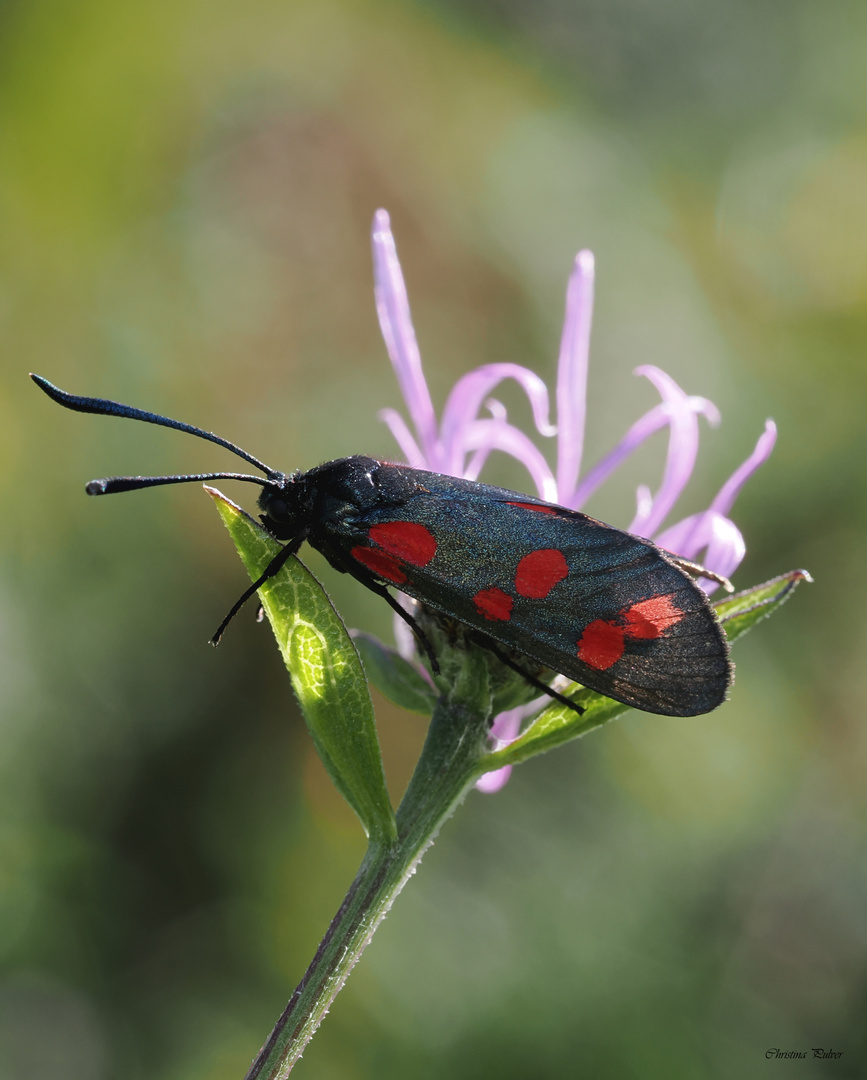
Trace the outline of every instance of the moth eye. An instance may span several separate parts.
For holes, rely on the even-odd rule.
[[[274,497],[268,500],[266,510],[268,516],[273,520],[277,522],[288,522],[292,516],[291,510],[286,500],[279,497]]]

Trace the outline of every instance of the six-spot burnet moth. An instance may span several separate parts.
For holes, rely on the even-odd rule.
[[[100,495],[160,485],[233,478],[260,485],[261,522],[284,547],[233,607],[212,640],[215,644],[235,613],[307,540],[338,571],[348,573],[383,598],[410,624],[437,670],[436,657],[419,625],[387,590],[390,585],[427,606],[472,628],[499,657],[545,691],[566,701],[509,659],[503,648],[623,703],[653,713],[682,716],[702,714],[721,705],[733,677],[726,637],[704,592],[676,559],[649,542],[574,511],[505,489],[358,456],[335,460],[307,471],[287,474],[274,470],[230,442],[202,429],[108,400],[70,395],[36,374],[30,377],[55,402],[76,411],[125,417],[180,430],[221,445],[263,472],[265,477],[227,472],[149,477],[114,477],[89,482],[87,494]]]

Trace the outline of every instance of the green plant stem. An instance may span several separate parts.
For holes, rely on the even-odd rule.
[[[456,651],[437,649],[444,670],[441,684],[451,688],[436,703],[422,755],[396,816],[397,840],[372,838],[356,877],[301,981],[245,1080],[280,1080],[287,1077],[379,925],[441,827],[482,773],[502,765],[514,764],[603,725],[627,709],[622,704],[588,691],[581,691],[578,699],[586,710],[581,716],[556,704],[544,711],[518,739],[500,751],[486,751],[487,732],[494,707],[490,669],[491,657],[482,650]],[[719,608],[729,633],[736,637],[779,605],[799,581],[810,579],[803,571],[796,571],[722,602]],[[369,815],[375,824],[382,815]]]
[[[355,878],[305,974],[251,1068],[245,1080],[280,1080],[287,1077],[381,922],[444,822],[461,802],[479,773],[478,764],[484,751],[490,713],[490,697],[486,668],[470,665],[457,674],[453,690],[439,700],[433,715],[424,749],[397,814],[398,840],[389,845],[372,840]]]

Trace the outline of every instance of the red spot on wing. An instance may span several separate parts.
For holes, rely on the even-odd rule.
[[[578,643],[577,657],[595,670],[606,670],[619,660],[623,654],[625,647],[624,628],[611,621],[595,620],[586,626]]]
[[[407,581],[407,577],[400,565],[391,555],[367,547],[357,546],[352,548],[350,554],[359,562],[378,576],[397,584],[402,584]]]
[[[652,639],[658,637],[684,617],[684,612],[675,605],[671,598],[673,594],[656,596],[633,605],[622,614],[626,624],[624,629],[627,636],[634,639]]]
[[[558,514],[558,508],[544,504],[529,503],[523,502],[507,502],[506,505],[514,506],[520,508],[545,514]]]
[[[587,626],[578,642],[578,658],[597,670],[606,670],[619,660],[625,651],[626,639],[639,640],[655,639],[682,619],[685,613],[672,602],[672,594],[655,597],[636,603],[620,613],[617,620],[596,620]]]
[[[472,599],[479,613],[489,620],[506,621],[510,619],[514,600],[499,588],[493,587],[477,592]]]
[[[557,583],[568,575],[568,567],[563,553],[556,549],[542,549],[530,553],[522,558],[518,564],[515,577],[515,587],[518,594],[524,597],[539,599],[545,598]]]
[[[437,549],[437,543],[431,532],[424,526],[418,523],[402,521],[395,521],[374,525],[368,531],[368,536],[380,547],[391,555],[415,566],[424,567],[433,559]]]

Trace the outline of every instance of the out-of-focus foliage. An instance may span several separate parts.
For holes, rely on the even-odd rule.
[[[390,209],[429,377],[440,402],[457,375],[487,360],[518,360],[552,380],[569,261],[580,246],[593,247],[598,263],[588,453],[602,454],[652,398],[630,369],[652,361],[723,409],[723,427],[706,435],[692,491],[696,510],[752,447],[767,414],[780,425],[778,448],[734,509],[750,548],[737,587],[804,565],[816,581],[741,644],[733,700],[712,716],[680,721],[631,714],[588,739],[520,767],[499,796],[473,795],[441,836],[342,994],[296,1075],[324,1078],[763,1076],[767,1048],[843,1050],[842,1060],[799,1062],[799,1078],[856,1076],[864,1060],[866,669],[863,573],[867,286],[867,139],[863,87],[867,9],[859,3],[505,0],[423,5],[389,0],[112,4],[99,0],[36,0],[4,6],[0,38],[0,416],[4,521],[0,559],[0,1075],[8,1079],[239,1079],[303,971],[361,856],[364,837],[317,763],[267,630],[241,616],[216,653],[205,642],[246,581],[206,496],[192,486],[87,501],[82,484],[96,475],[235,467],[219,449],[166,430],[59,411],[25,379],[35,369],[74,392],[114,397],[219,431],[281,469],[303,468],[346,453],[395,454],[375,410],[399,403],[374,317],[367,229],[376,206]],[[398,796],[423,738],[423,720],[377,702],[388,781]],[[387,607],[311,558],[349,624],[387,636]],[[660,444],[589,508],[617,525],[630,520],[635,484],[658,476]],[[522,482],[492,461],[492,482]]]

